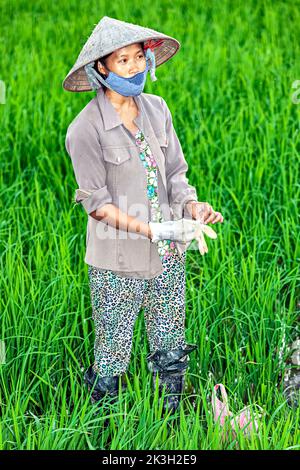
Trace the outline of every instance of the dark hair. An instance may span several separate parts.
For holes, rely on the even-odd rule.
[[[106,66],[106,60],[112,53],[112,52],[102,57],[101,58],[96,60],[94,66],[95,71],[104,79],[107,77],[104,74],[100,73],[97,66],[98,62],[98,60],[100,60],[103,65]],[[103,84],[101,82],[101,87],[102,87],[105,92],[107,88],[104,84]],[[144,42],[139,42],[139,43],[142,47],[142,48],[144,52]]]
[[[104,79],[105,79],[105,75],[99,72],[97,65],[98,64],[98,60],[101,60],[101,63],[105,65],[106,67],[106,59],[112,54],[108,54],[96,60],[94,66],[95,71]],[[103,90],[105,91],[107,87],[104,84],[100,83]]]

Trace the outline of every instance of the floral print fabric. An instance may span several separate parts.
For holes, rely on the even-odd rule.
[[[135,134],[135,141],[140,150],[139,155],[141,161],[145,169],[147,177],[147,194],[151,207],[151,221],[160,223],[164,221],[159,205],[157,175],[157,165],[148,143],[142,131],[138,130]],[[168,240],[161,240],[156,242],[158,249],[158,253],[161,259],[161,261],[178,252],[177,251],[174,241]]]

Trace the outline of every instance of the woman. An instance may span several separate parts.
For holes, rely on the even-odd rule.
[[[104,16],[97,25],[63,83],[65,89],[71,91],[97,90],[97,95],[85,106],[68,127],[66,139],[66,148],[71,158],[75,175],[79,188],[76,192],[76,202],[81,203],[88,215],[86,256],[95,326],[94,363],[86,370],[84,378],[90,390],[93,386],[92,402],[99,400],[107,393],[115,396],[118,391],[119,377],[127,371],[131,353],[134,324],[141,308],[143,308],[150,353],[147,357],[149,370],[153,371],[154,387],[157,372],[159,379],[159,392],[166,383],[166,391],[174,394],[165,397],[164,406],[175,411],[179,403],[189,359],[188,354],[198,346],[185,342],[185,252],[190,242],[197,237],[202,254],[208,251],[201,231],[215,238],[213,230],[203,224],[223,222],[223,217],[208,204],[198,202],[195,188],[188,184],[185,174],[188,168],[172,122],[172,116],[166,103],[160,96],[142,93],[149,69],[152,81],[156,80],[155,67],[167,61],[176,53],[180,45],[175,39],[153,30]]]

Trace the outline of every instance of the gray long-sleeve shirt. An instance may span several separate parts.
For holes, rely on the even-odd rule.
[[[128,214],[146,223],[151,220],[149,201],[147,197],[147,184],[145,172],[141,163],[133,134],[125,127],[119,115],[102,88],[97,89],[97,94],[82,110],[68,126],[66,138],[66,149],[71,158],[78,189],[84,191],[85,196],[79,197],[76,189],[76,201],[81,203],[88,215],[85,263],[103,269],[113,270],[119,275],[128,277],[151,278],[163,272],[163,267],[158,253],[156,244],[143,235],[119,230],[93,218],[88,214],[108,203],[112,203]],[[184,217],[189,217],[184,210],[185,203],[191,200],[197,201],[197,194],[195,188],[189,184],[186,175],[188,168],[181,146],[173,125],[171,113],[164,99],[154,94],[142,93],[134,98],[139,110],[138,116],[133,120],[137,127],[142,130],[156,160],[158,171],[158,189],[159,201],[164,220],[174,220]],[[190,242],[186,244],[176,242],[176,247],[180,254],[188,248]]]

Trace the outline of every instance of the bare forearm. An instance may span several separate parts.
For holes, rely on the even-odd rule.
[[[113,204],[106,204],[100,208],[90,213],[90,216],[100,221],[104,222],[113,227],[126,231],[135,233],[139,233],[150,239],[151,239],[151,232],[148,224],[141,221],[131,216],[126,213],[121,211],[118,207]]]

